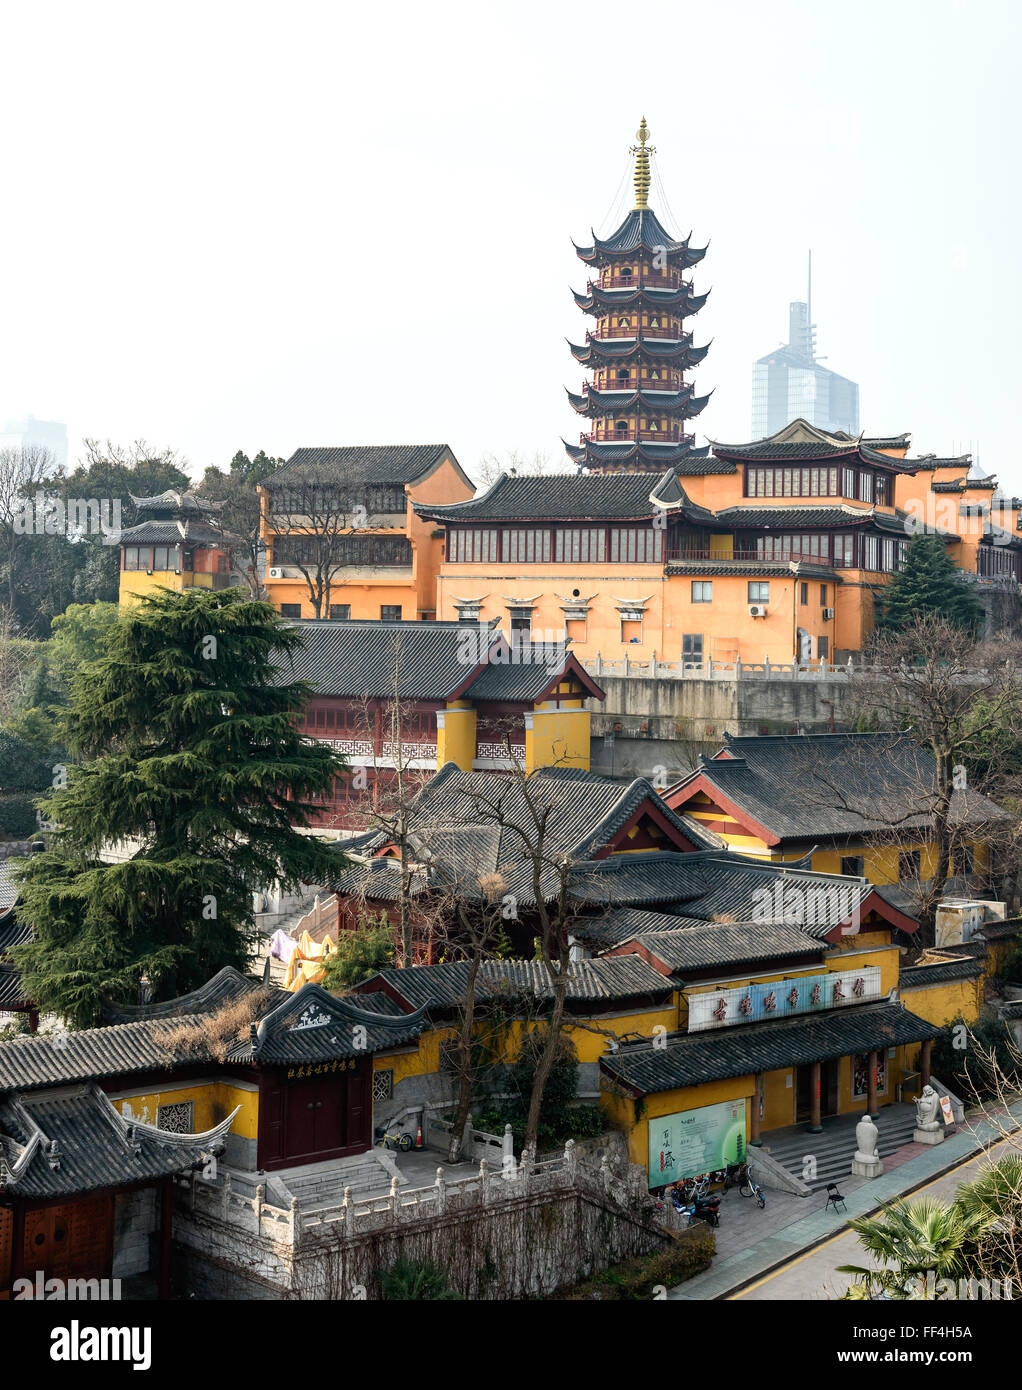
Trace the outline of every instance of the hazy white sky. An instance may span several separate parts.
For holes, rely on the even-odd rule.
[[[484,451],[559,449],[580,427],[562,392],[583,379],[563,340],[582,341],[586,325],[568,293],[587,278],[571,247],[608,213],[641,115],[646,113],[671,207],[696,244],[711,243],[695,283],[714,292],[696,322],[696,341],[715,340],[695,383],[717,393],[696,426],[701,435],[739,442],[749,437],[751,362],[787,337],[787,303],[804,295],[806,248],[814,249],[814,315],[826,364],[859,382],[862,427],[872,433],[912,432],[915,452],[978,448],[981,465],[1022,492],[1015,412],[1020,383],[1019,7],[1008,3],[898,0],[664,3],[318,3],[46,3],[1,8],[4,215],[0,224],[4,332],[0,341],[0,419],[27,414],[68,422],[73,457],[83,434],[179,447],[196,473],[240,449],[288,454],[298,445],[448,441],[469,471]]]

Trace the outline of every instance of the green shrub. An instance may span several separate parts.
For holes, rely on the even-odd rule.
[[[1005,983],[1015,985],[1022,985],[1022,950],[1017,943],[1013,950],[1007,954],[1003,965],[999,973],[999,978]]]
[[[669,1288],[685,1281],[709,1267],[715,1252],[715,1237],[710,1226],[700,1223],[686,1230],[673,1233],[670,1246],[655,1254],[635,1257],[601,1272],[582,1282],[556,1292],[554,1298],[572,1301],[602,1300],[633,1301],[650,1299],[658,1287]]]
[[[607,1125],[605,1114],[597,1104],[575,1105],[578,1083],[578,1058],[571,1039],[563,1037],[545,1088],[538,1132],[539,1148],[562,1144],[569,1138],[589,1138],[603,1133]],[[526,1034],[513,1061],[494,1074],[494,1089],[507,1094],[473,1110],[476,1128],[501,1136],[506,1124],[510,1124],[516,1145],[520,1147],[524,1139],[534,1076],[546,1035],[544,1028]]]
[[[0,835],[16,839],[22,839],[35,835],[38,830],[35,805],[35,800],[40,793],[19,793],[0,795]]]
[[[446,1301],[459,1300],[462,1296],[448,1286],[445,1273],[441,1268],[430,1263],[418,1262],[401,1258],[390,1270],[377,1270],[383,1300],[396,1301]]]
[[[327,990],[337,993],[347,990],[393,965],[395,953],[395,929],[382,912],[379,917],[360,914],[355,931],[339,931],[337,949],[328,956],[325,962],[323,984]]]
[[[958,1014],[934,1042],[932,1054],[932,1071],[965,1101],[979,1100],[997,1093],[996,1072],[1014,1086],[1022,1084],[1022,1076],[1016,1075],[1016,1065],[1012,1058],[1012,1042],[1005,1023],[999,1018],[983,1018],[971,1024]],[[967,1028],[967,1047],[954,1047],[956,1029]],[[985,1054],[993,1054],[993,1067]]]

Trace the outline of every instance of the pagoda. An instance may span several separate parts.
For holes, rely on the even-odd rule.
[[[579,469],[594,472],[663,472],[671,466],[684,473],[687,461],[695,465],[709,454],[709,447],[697,448],[686,424],[703,410],[710,396],[697,396],[684,374],[704,359],[709,346],[695,347],[684,320],[700,310],[709,295],[696,295],[684,273],[702,259],[706,252],[671,238],[649,206],[651,135],[643,116],[633,148],[635,205],[615,232],[604,241],[593,235],[593,245],[575,248],[580,259],[595,270],[599,278],[590,279],[584,293],[573,292],[578,307],[596,320],[583,345],[568,344],[576,360],[594,373],[580,395],[567,391],[572,407],[592,423],[578,445],[564,444]]]

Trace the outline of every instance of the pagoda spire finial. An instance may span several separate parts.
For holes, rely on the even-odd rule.
[[[648,144],[650,132],[644,115],[636,134],[639,144],[631,147],[631,153],[636,157],[633,176],[636,200],[634,206],[635,210],[642,210],[648,208],[648,195],[651,181],[649,156],[656,148]]]

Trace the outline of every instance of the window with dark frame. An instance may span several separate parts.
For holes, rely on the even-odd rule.
[[[910,880],[919,880],[921,875],[921,853],[919,849],[901,850],[898,854],[898,873],[899,881]]]
[[[858,877],[864,877],[864,855],[854,855],[842,856],[840,871],[842,875]]]

